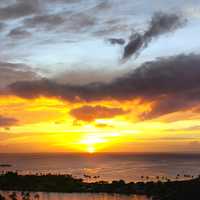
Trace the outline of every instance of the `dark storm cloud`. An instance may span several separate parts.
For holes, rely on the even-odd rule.
[[[22,29],[23,28],[18,27],[18,28],[13,29],[9,32],[7,36],[12,38],[15,39],[24,39],[31,36],[31,33],[27,31]]]
[[[116,116],[126,114],[127,112],[120,108],[111,108],[103,106],[82,106],[82,107],[71,110],[70,113],[72,116],[78,120],[80,120],[90,122],[96,120],[94,119],[108,118],[112,118]]]
[[[121,38],[110,38],[109,37],[108,42],[110,42],[110,44],[116,45],[114,44],[123,45],[125,44],[125,40]]]
[[[0,127],[7,127],[14,126],[18,124],[18,120],[14,118],[6,117],[0,115]]]
[[[125,60],[130,58],[131,56],[135,55],[137,56],[142,50],[142,49],[146,48],[153,39],[163,34],[172,32],[183,26],[187,20],[183,20],[179,15],[173,14],[167,14],[159,12],[154,14],[151,20],[147,30],[142,34],[140,33],[133,33],[131,37],[130,36],[130,40],[124,49],[123,59]]]
[[[2,7],[0,9],[0,18],[1,20],[16,19],[22,17],[28,16],[33,14],[37,12],[39,8],[39,4],[38,0],[17,0],[15,3],[7,5],[8,6]]]
[[[145,63],[137,69],[123,77],[117,79],[110,83],[96,83],[79,86],[77,85],[59,84],[50,80],[30,81],[31,82],[24,81],[11,84],[9,88],[13,94],[26,98],[36,98],[40,96],[55,97],[70,101],[92,101],[112,98],[120,101],[124,100],[128,100],[136,98],[140,98],[153,103],[152,111],[145,113],[140,117],[143,119],[149,119],[161,116],[161,115],[170,113],[189,108],[199,103],[200,99],[200,55],[189,54],[191,55],[182,55],[174,57],[165,58],[150,62]]]

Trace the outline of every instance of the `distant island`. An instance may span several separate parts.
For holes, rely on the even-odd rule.
[[[149,197],[153,200],[179,200],[200,199],[200,177],[189,180],[171,181],[169,180],[165,182],[158,181],[156,182],[148,181],[150,182],[133,182],[127,183],[123,180],[113,181],[111,183],[104,181],[93,182],[91,183],[85,182],[81,179],[75,178],[70,175],[50,175],[52,174],[44,175],[20,175],[17,173],[12,172],[8,172],[0,175],[0,190],[5,191],[10,191],[33,192],[50,192],[73,193],[73,192],[80,193],[111,193],[130,194],[145,195]],[[1,200],[5,197],[0,196],[0,200]]]

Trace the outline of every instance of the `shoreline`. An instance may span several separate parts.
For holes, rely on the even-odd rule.
[[[73,176],[69,175],[54,175],[50,174],[44,175],[20,175],[16,173],[12,172],[8,172],[0,175],[0,191],[8,191],[31,192],[43,192],[70,193],[100,193],[115,194],[138,195],[144,195],[153,199],[163,200],[172,199],[179,200],[200,198],[200,190],[199,192],[200,184],[200,177],[187,180],[181,180],[171,181],[169,180],[165,182],[159,181],[155,182],[151,181],[145,182],[131,182],[127,183],[123,180],[115,180],[110,183],[105,181],[101,181],[89,183],[84,181],[83,179],[74,178]],[[195,195],[195,198],[192,198],[192,195]]]
[[[151,200],[151,199],[144,195],[137,195],[132,194],[130,195],[122,194],[118,194],[98,193],[68,193],[44,192],[29,192],[11,191],[0,191],[0,200],[14,200],[10,198],[13,198],[14,196],[15,200],[55,200],[64,199],[68,200],[72,199],[76,200],[80,199],[85,200],[103,199],[116,200],[122,199],[127,200]]]

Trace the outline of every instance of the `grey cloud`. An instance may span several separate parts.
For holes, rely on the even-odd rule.
[[[183,18],[176,14],[167,14],[159,12],[154,14],[149,24],[149,27],[143,34],[135,32],[130,38],[130,40],[124,49],[123,59],[126,60],[130,58],[131,56],[135,55],[139,55],[141,51],[145,48],[147,48],[149,44],[153,39],[166,33],[169,33],[174,31],[181,27],[185,24],[186,20],[182,19]]]
[[[73,4],[81,2],[83,0],[46,0],[47,3],[50,3],[48,2],[53,3],[58,3],[69,4]]]
[[[129,59],[133,54],[136,54],[136,57],[139,53],[138,50],[139,50],[143,47],[144,43],[143,36],[138,33],[136,33],[132,35],[130,40],[126,46],[124,48],[124,52],[123,57],[124,61],[125,59]]]
[[[10,31],[7,36],[15,39],[24,39],[31,36],[31,33],[27,31],[22,29],[23,28],[17,27],[19,28],[16,28]]]
[[[61,24],[64,23],[65,20],[64,19],[61,15],[57,14],[59,15],[53,14],[49,14],[47,15],[38,15],[31,17],[33,18],[28,18],[24,20],[24,25],[25,27],[34,28],[38,28],[36,27],[43,28],[52,29]]]
[[[93,31],[93,35],[99,37],[105,37],[107,38],[108,36],[113,37],[113,34],[125,32],[129,31],[130,29],[129,25],[124,22],[125,21],[113,20],[107,20],[109,21],[101,22],[102,23],[98,26],[97,30],[95,30]]]
[[[0,22],[0,31],[2,31],[6,26],[6,24],[2,22]]]
[[[26,65],[21,63],[14,63],[4,62],[0,62],[0,72],[1,70],[0,77],[0,89],[2,89],[6,87],[8,85],[17,81],[27,80],[38,80],[40,77],[37,72],[33,70],[33,69]]]
[[[104,15],[105,11],[110,11],[110,7],[111,9],[112,7],[113,6],[111,2],[107,0],[102,0],[102,1],[90,9],[88,11],[89,14],[94,15],[98,13],[103,13]]]
[[[110,38],[109,37],[108,42],[110,42],[110,44],[116,45],[114,44],[123,45],[125,44],[125,40],[121,38]]]
[[[95,16],[91,16],[85,13],[79,13],[77,14],[72,14],[72,15],[67,17],[66,20],[65,29],[70,32],[71,31],[82,31],[86,29],[87,28],[94,26],[96,22],[96,18]]]
[[[5,6],[0,8],[0,19],[2,20],[15,19],[31,15],[37,12],[39,8],[39,1],[37,0],[31,1],[33,0],[16,0],[16,2],[10,5]]]
[[[86,13],[81,13],[65,12],[61,12],[57,14],[55,14],[35,15],[35,16],[24,19],[23,23],[25,28],[31,28],[44,29],[45,31],[58,29],[61,33],[70,33],[70,32],[74,33],[79,33],[79,31],[83,31],[90,27],[94,26],[96,22],[96,18],[92,16],[87,15]]]
[[[127,72],[123,69],[122,68],[117,70],[115,69],[108,69],[108,67],[106,66],[102,66],[98,69],[95,69],[89,65],[81,63],[82,64],[76,64],[69,67],[75,69],[73,70],[68,70],[62,71],[62,72],[55,75],[50,79],[62,84],[67,84],[80,85],[92,83],[96,82],[101,83],[107,83],[111,82],[116,78],[121,76]],[[84,69],[80,69],[80,65],[84,65]]]

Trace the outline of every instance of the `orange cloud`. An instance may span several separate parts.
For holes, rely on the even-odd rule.
[[[1,116],[0,114],[0,127],[8,127],[12,126],[17,125],[18,121],[17,119],[9,117]]]
[[[93,106],[95,107],[89,106],[82,106],[82,107],[71,110],[70,113],[72,116],[78,120],[87,121],[87,122],[94,121],[96,119],[107,118],[111,118],[119,115],[123,115],[127,113],[129,111],[126,111],[120,108],[111,108],[103,106]]]

